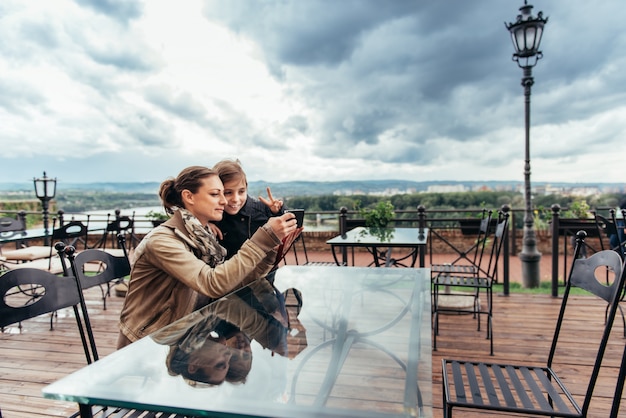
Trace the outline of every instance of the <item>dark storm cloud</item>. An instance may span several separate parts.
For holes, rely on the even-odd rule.
[[[268,67],[283,80],[297,83],[300,79],[313,81],[300,86],[299,95],[323,117],[307,121],[317,140],[315,151],[325,157],[343,156],[342,150],[350,149],[350,155],[387,162],[436,159],[441,150],[431,144],[438,138],[447,138],[460,144],[480,140],[509,123],[517,123],[522,110],[521,71],[511,59],[513,47],[504,23],[515,21],[518,9],[508,2],[488,0],[467,2],[367,1],[330,2],[322,0],[301,2],[260,2],[256,8],[246,1],[206,2],[205,17],[218,21],[255,42],[266,57]],[[624,95],[608,91],[609,86],[624,85],[624,71],[607,71],[608,62],[616,59],[624,45],[624,37],[614,37],[621,25],[607,5],[586,4],[571,6],[548,2],[534,9],[534,14],[543,9],[550,18],[543,46],[546,56],[537,69],[537,94],[542,94],[545,101],[536,103],[536,123],[558,123],[589,116],[595,106],[605,109],[621,104]],[[611,30],[590,30],[589,24],[599,24],[600,16],[612,15]],[[576,88],[568,88],[584,76],[598,77],[597,83]],[[572,26],[563,27],[558,20],[580,22]],[[497,146],[498,137],[490,137],[491,145]],[[398,148],[401,152],[388,152],[388,148]],[[572,147],[581,150],[584,145]]]
[[[293,68],[315,82],[303,87],[302,97],[314,108],[326,115],[316,126],[319,142],[316,149],[326,155],[335,153],[332,148],[362,143],[374,145],[379,143],[384,133],[390,131],[404,143],[423,143],[430,137],[464,134],[472,136],[480,134],[481,126],[466,127],[450,104],[456,89],[470,83],[477,85],[493,83],[494,75],[483,70],[498,59],[493,50],[505,53],[509,43],[504,25],[484,25],[490,17],[480,2],[455,2],[454,7],[444,2],[433,3],[409,1],[382,2],[378,1],[350,1],[264,2],[258,7],[245,7],[247,2],[208,2],[205,15],[210,19],[218,18],[232,29],[255,40],[267,58],[269,67],[282,74],[288,73]],[[372,148],[370,157],[376,158],[377,151]],[[505,62],[495,66],[503,69]]]

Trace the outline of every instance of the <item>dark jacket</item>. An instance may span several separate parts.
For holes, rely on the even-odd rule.
[[[284,212],[284,206],[278,214],[273,214],[269,208],[260,201],[248,196],[244,205],[237,215],[230,215],[224,212],[222,220],[215,223],[221,231],[224,238],[219,242],[227,251],[227,259],[231,258],[240,249],[244,242],[252,236],[257,230],[260,227],[266,223],[271,216],[281,216]]]

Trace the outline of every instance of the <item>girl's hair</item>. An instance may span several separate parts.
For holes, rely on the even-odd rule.
[[[190,166],[181,171],[176,178],[169,178],[161,183],[159,191],[159,195],[166,213],[172,215],[174,211],[173,207],[184,208],[182,197],[182,190],[188,190],[195,194],[202,185],[202,180],[206,178],[218,174],[213,170],[203,166]]]
[[[247,187],[247,179],[244,171],[239,160],[232,160],[226,159],[221,161],[214,165],[213,169],[219,176],[223,183],[239,180],[243,180]]]

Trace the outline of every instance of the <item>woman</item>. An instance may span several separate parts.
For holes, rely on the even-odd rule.
[[[135,250],[130,283],[120,317],[120,333],[117,346],[121,348],[175,321],[213,300],[268,274],[274,264],[277,249],[283,238],[296,230],[295,216],[290,213],[271,218],[242,246],[237,255],[225,261],[226,250],[221,247],[208,227],[208,222],[221,220],[226,202],[223,192],[223,185],[219,177],[213,170],[199,166],[185,168],[175,179],[171,178],[161,184],[159,194],[166,212],[171,215],[170,219],[150,232],[141,242]]]

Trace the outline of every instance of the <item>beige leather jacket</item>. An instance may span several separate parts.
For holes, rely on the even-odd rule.
[[[199,294],[212,298],[218,298],[259,278],[265,277],[272,267],[276,257],[275,247],[281,242],[270,228],[262,227],[244,244],[235,256],[214,268],[206,264],[196,256],[198,249],[189,237],[180,213],[176,212],[173,217],[147,234],[135,250],[130,283],[120,317],[120,338],[118,342],[118,348],[135,341],[175,321],[192,312],[196,306]]]

